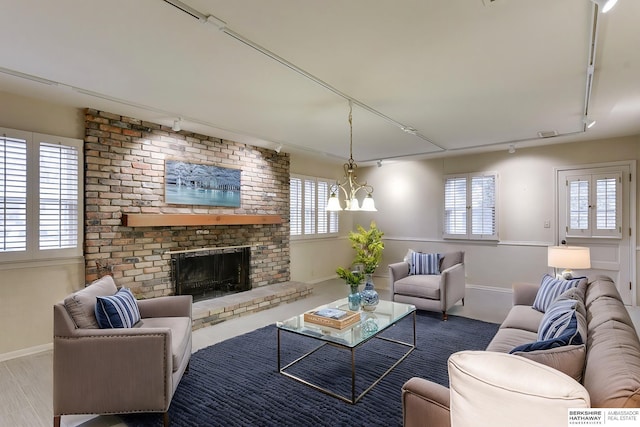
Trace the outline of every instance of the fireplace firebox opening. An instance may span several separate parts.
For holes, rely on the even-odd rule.
[[[250,262],[251,250],[249,246],[237,246],[221,248],[211,248],[171,253],[171,276],[176,295],[192,295],[194,301],[198,301],[246,291],[251,289],[250,276]]]

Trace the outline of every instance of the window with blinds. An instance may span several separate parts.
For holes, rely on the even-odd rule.
[[[26,186],[27,182],[26,167],[27,140],[0,136],[0,252],[25,251],[27,234],[27,209]]]
[[[445,177],[444,194],[444,238],[450,238],[498,240],[497,209],[497,173],[483,173],[481,174],[465,174]]]
[[[301,237],[305,238],[322,237],[338,234],[338,216],[337,212],[327,212],[326,205],[329,195],[331,183],[325,179],[313,177],[295,175],[290,177],[290,233],[292,237]]]
[[[81,239],[82,235],[81,189],[82,141],[77,140],[30,133],[8,129],[0,129],[0,261],[18,261],[35,259],[77,256],[82,255]]]
[[[50,249],[73,248],[78,244],[78,227],[79,223],[78,209],[78,163],[78,148],[60,145],[55,145],[42,142],[40,146],[40,159],[39,177],[40,185],[39,199],[40,203],[39,214],[39,249],[44,250]]]
[[[587,174],[568,177],[566,183],[568,189],[567,196],[567,237],[610,237],[617,238],[621,237],[621,201],[620,190],[622,175],[620,171],[604,174]]]

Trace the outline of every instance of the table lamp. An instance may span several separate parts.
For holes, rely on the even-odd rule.
[[[591,267],[590,258],[590,248],[586,247],[570,246],[563,245],[561,246],[552,246],[548,247],[548,266],[551,267],[564,269],[558,277],[561,277],[567,280],[571,279],[574,277],[572,269],[587,269]]]

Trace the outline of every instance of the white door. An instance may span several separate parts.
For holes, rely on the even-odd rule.
[[[557,170],[557,203],[558,245],[564,242],[571,246],[586,246],[590,248],[591,260],[591,270],[576,272],[589,276],[603,275],[613,278],[625,304],[630,305],[635,303],[633,296],[635,292],[635,257],[631,252],[631,243],[634,232],[630,224],[635,224],[635,212],[631,203],[632,190],[631,173],[635,171],[635,163],[624,163],[576,168],[565,168]]]

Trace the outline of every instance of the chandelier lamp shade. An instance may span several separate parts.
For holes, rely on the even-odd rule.
[[[348,162],[343,165],[344,173],[343,182],[337,182],[330,187],[330,196],[327,203],[326,211],[339,211],[343,209],[339,199],[339,192],[342,191],[345,201],[347,207],[343,210],[354,211],[377,211],[372,194],[373,192],[373,187],[365,182],[361,183],[358,182],[356,172],[358,167],[353,158],[353,143],[352,102],[349,100],[349,113],[350,141],[350,156]],[[357,197],[359,193],[366,193],[361,207]]]

